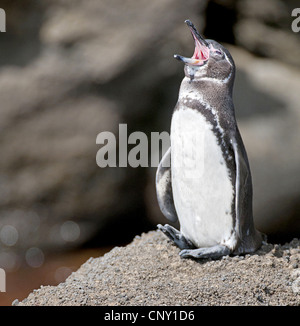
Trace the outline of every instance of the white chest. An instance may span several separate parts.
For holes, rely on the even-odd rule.
[[[231,211],[234,197],[234,192],[226,164],[216,137],[212,130],[212,126],[208,123],[203,115],[196,111],[188,108],[183,109],[179,109],[173,113],[171,128],[171,156],[172,184],[174,201],[180,224],[182,233],[188,238],[198,247],[203,247],[212,246],[218,244],[223,244],[233,247],[234,243],[232,232],[233,222]]]

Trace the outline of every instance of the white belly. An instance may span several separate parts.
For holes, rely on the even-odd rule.
[[[219,244],[224,244],[232,247],[234,242],[232,232],[233,226],[233,222],[231,214],[231,207],[234,196],[234,191],[229,177],[228,170],[216,137],[212,131],[212,127],[201,114],[194,110],[190,109],[179,109],[173,113],[171,128],[171,153],[172,187],[175,206],[179,220],[182,233],[198,247],[207,247]]]

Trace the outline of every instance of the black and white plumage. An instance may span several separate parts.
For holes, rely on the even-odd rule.
[[[218,43],[212,40],[205,40],[197,31],[192,23],[188,19],[186,22],[190,29],[195,42],[195,51],[192,58],[186,58],[175,54],[175,58],[185,63],[185,75],[180,88],[178,100],[173,113],[171,125],[171,146],[160,162],[156,176],[156,185],[158,202],[162,212],[170,221],[175,222],[178,218],[180,225],[180,231],[169,225],[158,225],[159,229],[167,235],[181,250],[180,255],[184,257],[205,258],[218,258],[224,255],[254,252],[261,246],[262,236],[254,227],[252,212],[252,185],[250,169],[247,156],[240,133],[237,126],[232,98],[232,93],[235,74],[235,67],[234,62],[228,50]]]

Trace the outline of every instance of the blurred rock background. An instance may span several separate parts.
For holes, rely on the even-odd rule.
[[[24,263],[32,267],[42,266],[47,252],[56,253],[73,248],[124,244],[140,233],[155,228],[156,224],[165,222],[156,202],[154,179],[156,168],[99,168],[96,163],[96,154],[100,146],[96,144],[96,135],[103,131],[110,131],[117,135],[120,122],[128,124],[128,132],[141,131],[147,133],[169,131],[171,117],[183,73],[183,67],[171,57],[176,53],[191,56],[195,45],[183,21],[189,17],[205,36],[223,43],[229,48],[238,67],[234,93],[237,118],[248,153],[253,176],[255,221],[257,228],[269,235],[270,241],[287,241],[300,235],[300,35],[291,31],[291,11],[299,5],[299,0],[190,0],[186,1],[176,0],[44,0],[1,0],[1,8],[6,10],[7,32],[0,35],[0,266],[8,270],[15,270]]]

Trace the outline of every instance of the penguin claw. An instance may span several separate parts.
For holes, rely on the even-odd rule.
[[[180,232],[173,227],[167,224],[163,225],[159,224],[157,226],[159,230],[163,232],[168,238],[174,242],[178,239],[178,233]]]
[[[191,251],[189,250],[185,249],[183,250],[178,254],[183,258],[185,258],[190,257],[189,252]]]
[[[176,229],[173,227],[167,224],[166,223],[163,227],[161,224],[158,224],[157,226],[159,230],[160,230],[172,241],[181,249],[183,249],[190,248],[188,249],[195,248],[195,247],[192,242],[184,237],[181,232]]]

